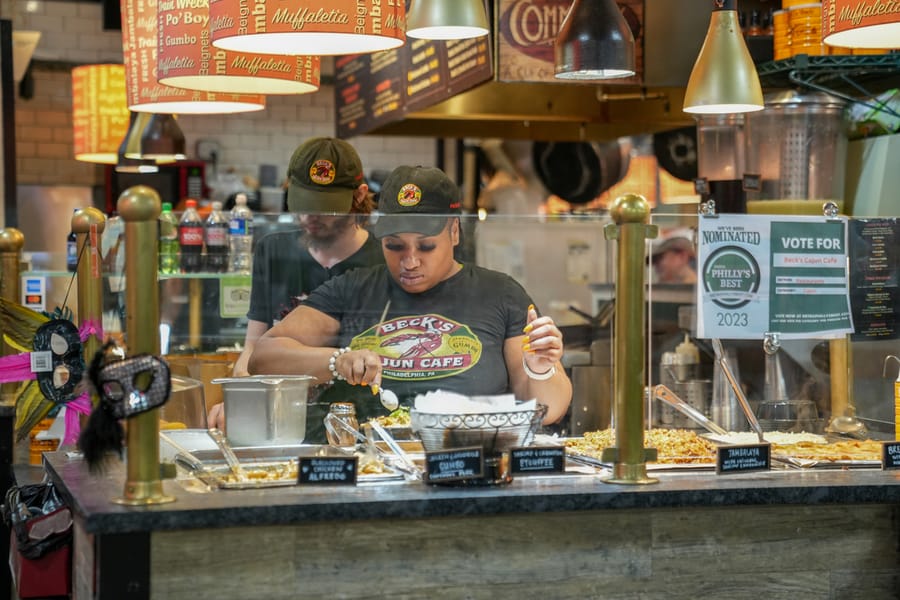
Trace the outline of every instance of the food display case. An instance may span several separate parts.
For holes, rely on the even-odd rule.
[[[128,508],[108,501],[120,492],[124,468],[116,464],[100,478],[87,472],[78,457],[63,451],[46,455],[46,469],[75,506],[75,545],[87,558],[76,566],[74,586],[89,598],[132,588],[149,590],[146,597],[188,598],[201,589],[228,597],[263,593],[276,598],[298,593],[363,597],[376,584],[380,592],[419,597],[479,590],[496,595],[515,590],[585,598],[606,589],[622,592],[697,595],[708,586],[743,586],[767,597],[789,597],[799,586],[821,597],[861,591],[868,598],[891,598],[896,591],[900,510],[900,474],[882,453],[896,436],[893,387],[897,372],[882,369],[887,356],[897,354],[897,334],[871,316],[878,307],[889,307],[884,323],[897,322],[897,218],[848,222],[848,288],[867,289],[856,277],[879,267],[866,257],[884,251],[888,267],[879,293],[850,293],[856,324],[869,326],[846,336],[849,359],[845,391],[835,386],[833,363],[841,358],[827,339],[786,339],[779,344],[777,364],[767,357],[763,339],[723,339],[745,400],[755,415],[772,399],[809,400],[816,412],[811,431],[797,431],[794,424],[761,440],[748,422],[717,437],[700,420],[682,419],[674,429],[659,421],[660,402],[649,393],[641,400],[648,445],[660,452],[647,466],[653,481],[640,486],[608,481],[613,464],[603,450],[619,442],[610,428],[573,432],[567,427],[539,430],[528,448],[563,448],[567,458],[561,470],[515,475],[493,485],[434,485],[399,472],[359,479],[355,485],[313,485],[291,481],[265,485],[234,484],[211,448],[190,448],[217,476],[191,476],[181,464],[178,478],[162,482],[175,502],[146,509]],[[664,381],[709,421],[714,403],[729,400],[727,392],[714,398],[717,348],[699,332],[696,287],[669,290],[655,285],[651,262],[638,257],[645,295],[641,301],[614,310],[639,310],[648,317],[640,341],[647,391]],[[616,299],[615,242],[598,233],[611,222],[602,215],[573,216],[575,235],[590,239],[592,261],[603,262],[605,280],[584,277],[565,282],[592,302],[586,312],[599,312],[604,302]],[[473,218],[465,224],[479,263],[522,265],[530,260],[527,248],[549,246],[551,238],[541,238],[541,217],[503,217],[507,231],[528,232],[521,245],[491,230],[492,244],[478,242],[482,225]],[[730,473],[719,466],[718,447],[756,447],[762,442],[771,452],[771,463],[763,470]],[[665,372],[662,356],[689,342],[697,354],[696,368]],[[199,572],[183,562],[185,547],[229,566],[225,575]],[[616,424],[612,391],[604,386],[574,392],[610,412],[607,423]],[[698,229],[700,216],[652,214],[649,225]],[[865,424],[865,437],[826,431],[836,417],[851,416]],[[247,448],[235,449],[255,465],[266,457],[293,460],[269,445],[263,454]],[[608,346],[595,354],[612,359],[616,332],[606,329],[589,343]],[[333,577],[351,559],[360,577]],[[554,298],[539,278],[530,276],[526,286]],[[120,556],[123,543],[133,551],[127,562]],[[678,386],[685,375],[703,384]],[[504,253],[500,259],[482,254],[487,248]],[[792,559],[799,551],[808,559],[799,565]],[[269,550],[248,556],[248,546]],[[292,455],[303,461],[307,450]],[[471,569],[473,555],[481,567]]]

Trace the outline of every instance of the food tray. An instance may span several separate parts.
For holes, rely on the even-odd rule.
[[[415,409],[411,410],[411,429],[420,439],[426,451],[435,451],[473,446],[482,446],[486,454],[494,454],[503,452],[511,448],[530,444],[548,409],[545,405],[537,405],[536,409],[501,412],[469,413],[462,414],[421,412]]]
[[[714,470],[716,466],[715,462],[691,462],[669,463],[647,462],[646,467],[647,471],[658,472],[700,471]],[[576,462],[597,468],[612,469],[614,465],[609,462],[605,462],[596,457],[581,453],[576,452],[569,448],[566,448],[567,458]]]
[[[247,489],[258,489],[294,486],[298,484],[297,478],[298,460],[241,464],[251,477],[254,472],[263,471],[275,472],[275,476],[270,479],[251,479],[247,481],[234,481],[231,476],[231,469],[225,464],[217,464],[209,465],[202,471],[195,472],[195,476],[208,485],[222,489],[236,490]],[[403,476],[386,465],[384,473],[357,474],[357,484],[373,484],[397,481],[403,481]]]

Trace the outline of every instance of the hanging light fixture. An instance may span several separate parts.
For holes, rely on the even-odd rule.
[[[73,141],[75,160],[87,162],[109,164],[116,164],[118,148],[129,127],[129,112],[126,105],[125,82],[125,69],[123,64],[94,64],[75,67],[72,71],[73,127]]]
[[[359,0],[286,0],[263,2],[258,0],[248,8],[248,0],[209,0],[211,38],[214,47],[232,51],[282,55],[342,55],[375,52],[399,47],[405,42],[404,27],[405,5],[403,1],[363,2]]]
[[[407,37],[437,40],[450,40],[480,37],[489,34],[489,25],[483,0],[413,0],[406,21],[406,33]]]
[[[709,28],[697,59],[691,73],[685,94],[683,110],[688,113],[711,114],[736,113],[756,111],[764,108],[763,94],[757,72],[743,38],[738,18],[736,0],[713,0],[713,9]]]
[[[123,138],[118,148],[117,154],[118,160],[115,168],[116,172],[147,173],[158,172],[157,161],[141,158],[141,135],[153,114],[142,112],[143,113],[131,112],[130,126],[127,133]]]
[[[158,47],[158,80],[160,84],[188,89],[215,92],[246,92],[262,94],[302,94],[318,91],[320,81],[320,58],[316,56],[277,56],[228,51],[211,47],[209,31],[209,0],[195,0],[190,9],[177,8],[175,3],[162,3],[158,9],[159,38],[165,42]]]
[[[160,84],[157,80],[157,46],[159,34],[157,20],[157,0],[122,0],[122,29],[124,62],[126,70],[127,105],[130,110],[138,112],[154,112],[170,114],[239,113],[265,109],[265,96],[253,94],[218,93],[191,91]],[[181,13],[188,14],[190,10],[182,10]]]
[[[601,80],[628,77],[635,74],[635,42],[630,28],[614,0],[575,0],[563,20],[555,42],[555,78],[567,80]]]
[[[177,160],[182,160],[186,158],[185,149],[185,137],[178,124],[174,115],[168,114],[154,113],[143,130],[140,137],[141,157],[158,161]]]
[[[823,0],[821,8],[821,30],[824,43],[832,46],[858,48],[896,48],[900,43],[900,6],[895,2],[876,2],[868,3],[857,0]],[[893,10],[889,9],[890,4],[894,6]]]

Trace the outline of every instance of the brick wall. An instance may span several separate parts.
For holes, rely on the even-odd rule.
[[[102,168],[72,159],[71,79],[69,66],[88,63],[122,61],[120,32],[102,31],[101,4],[94,2],[66,2],[39,0],[0,0],[0,16],[13,19],[13,28],[43,32],[34,56],[40,66],[33,70],[34,95],[31,99],[16,98],[17,179],[19,184],[68,185],[99,185],[102,181]],[[197,140],[217,141],[221,149],[218,168],[221,173],[231,169],[240,175],[257,175],[259,164],[275,164],[281,177],[285,174],[291,153],[307,136],[334,135],[334,115],[333,88],[326,84],[317,93],[299,96],[268,96],[265,111],[235,115],[185,115],[178,118],[186,137],[188,156],[194,156]],[[362,136],[349,140],[359,151],[366,169],[390,169],[399,164],[434,165],[436,144],[432,138]]]

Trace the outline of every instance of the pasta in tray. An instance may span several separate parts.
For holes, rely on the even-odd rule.
[[[881,461],[882,443],[875,440],[847,440],[828,443],[800,442],[791,444],[773,444],[772,452],[775,454],[797,459],[823,461]]]
[[[644,431],[644,441],[645,447],[657,448],[658,454],[657,463],[673,464],[711,463],[715,461],[716,453],[716,446],[711,442],[699,436],[693,431],[678,429],[652,429]],[[610,429],[600,431],[586,432],[582,438],[571,438],[566,441],[566,447],[576,454],[581,454],[595,459],[600,460],[604,448],[615,446],[615,431]]]

